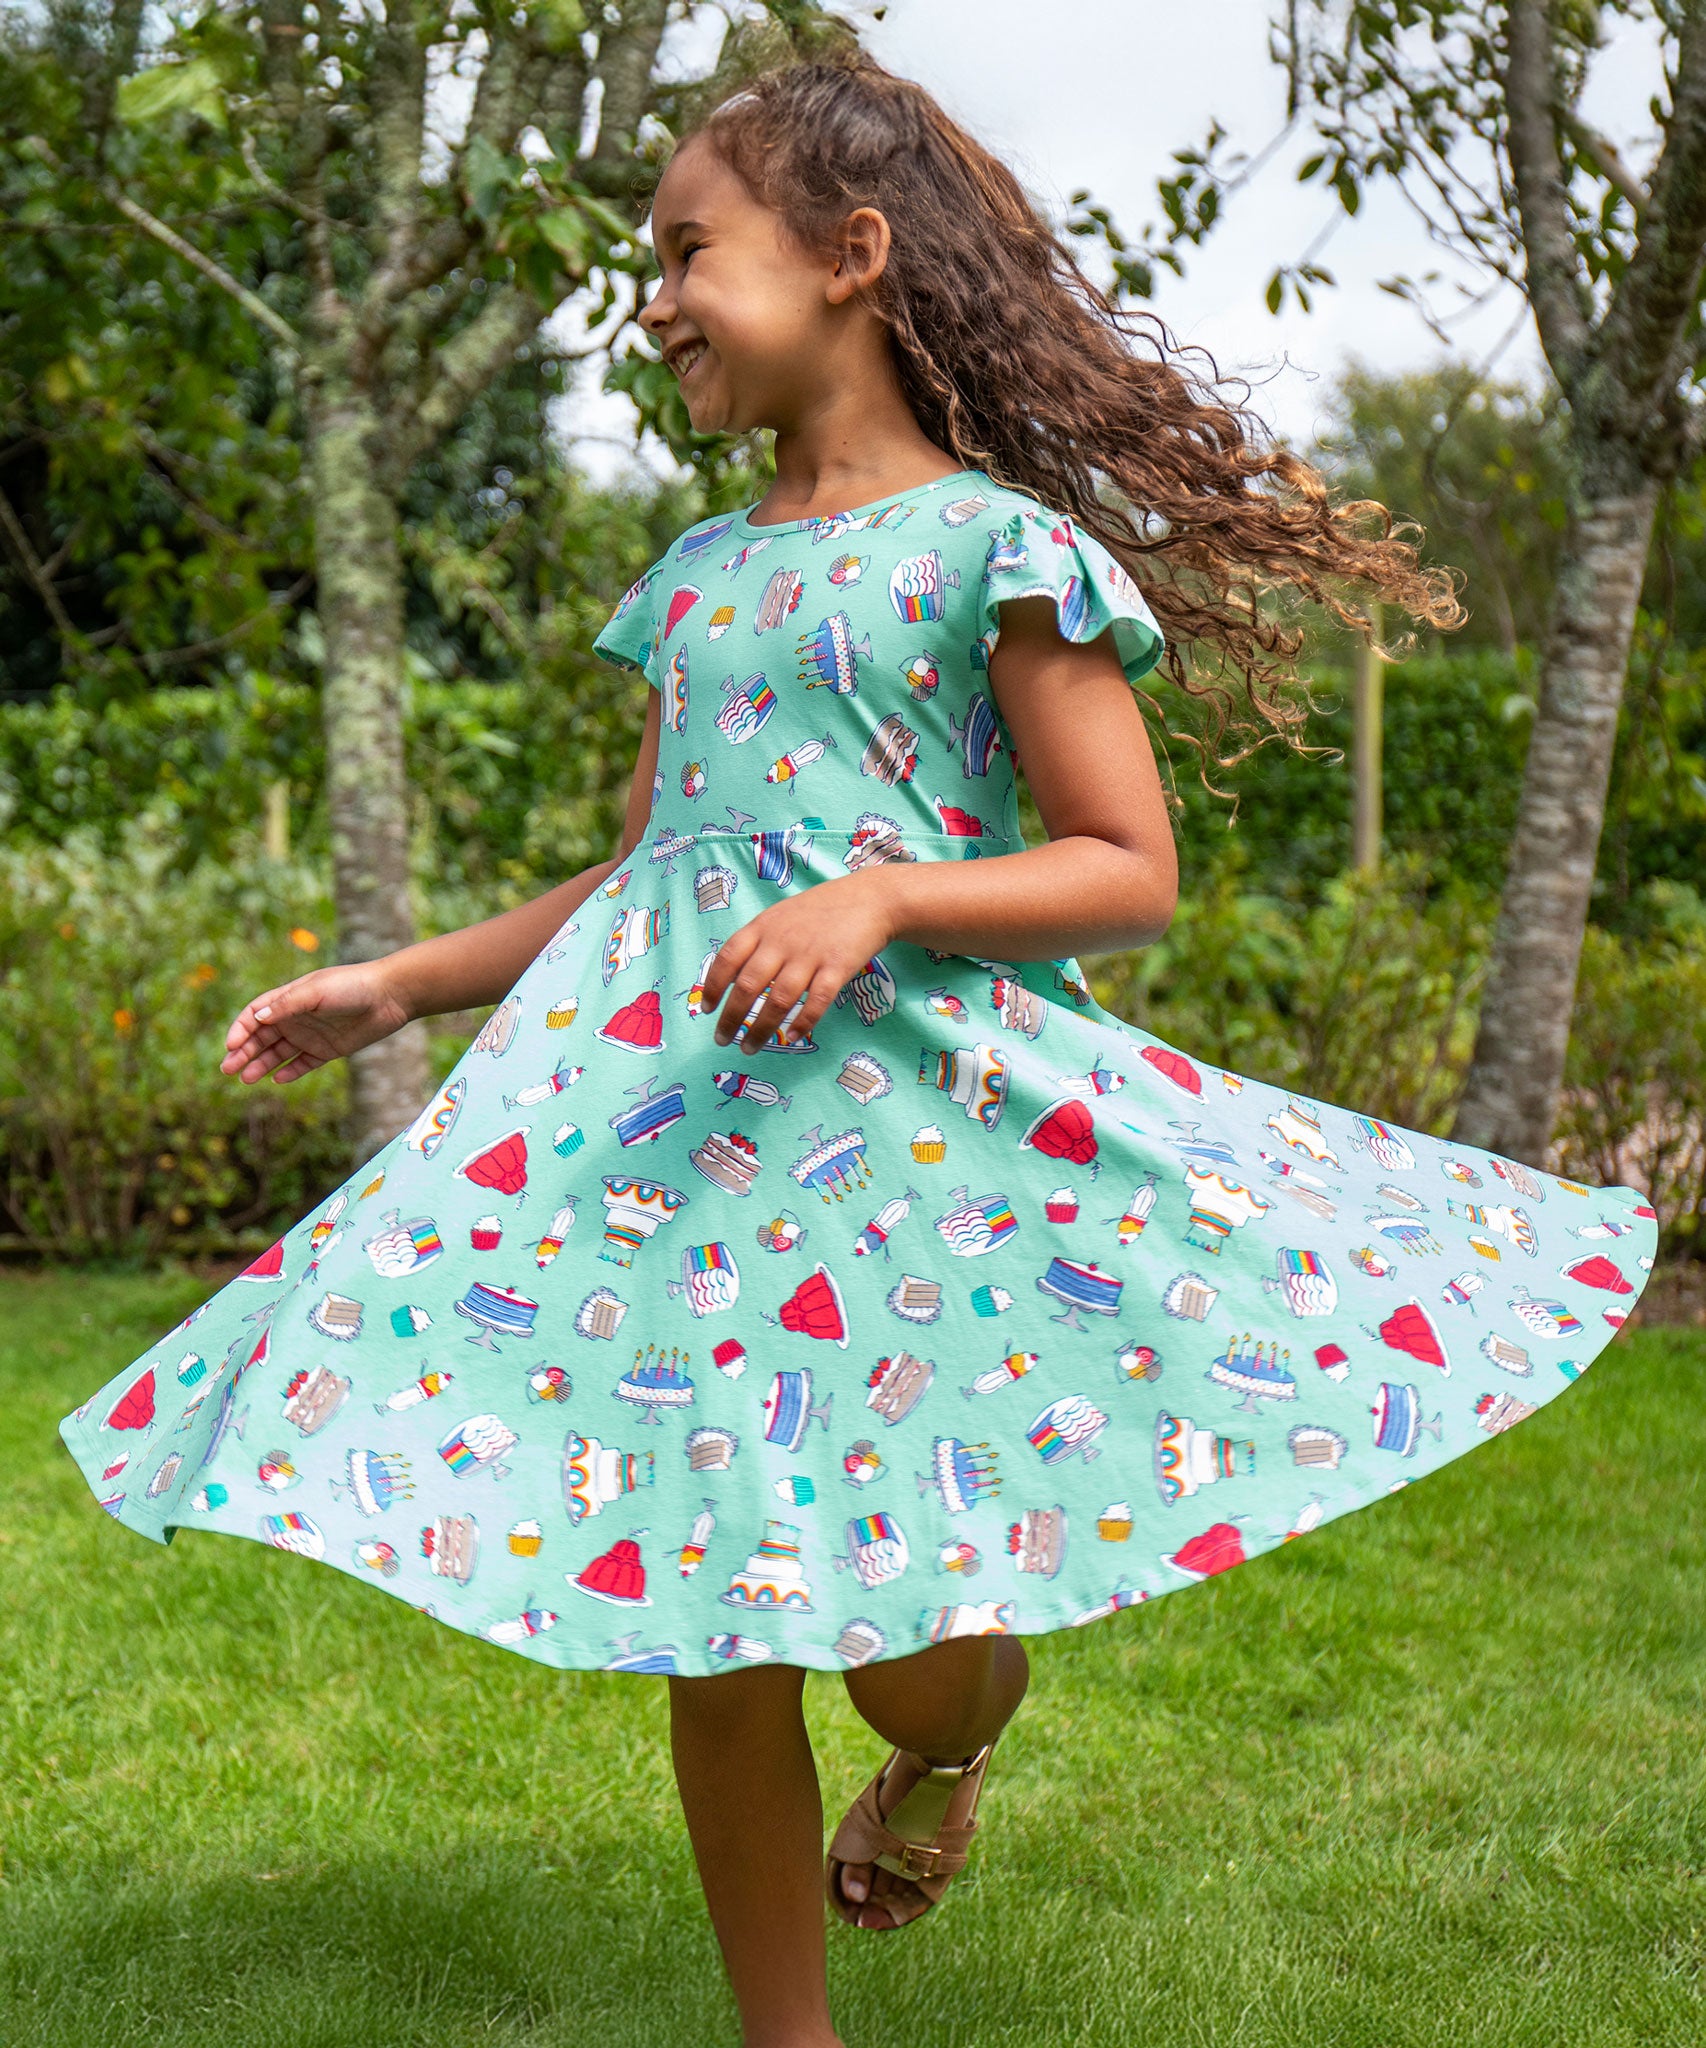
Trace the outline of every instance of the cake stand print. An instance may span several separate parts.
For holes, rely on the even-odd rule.
[[[987,684],[1003,599],[1046,594],[1075,642],[1108,632],[1131,679],[1153,667],[1162,639],[1136,586],[1097,541],[1031,499],[966,470],[847,513],[762,527],[743,514],[701,521],[631,587],[595,644],[661,692],[664,725],[650,835],[535,958],[420,1115],[282,1239],[62,1422],[63,1439],[111,1516],[159,1542],[185,1527],[249,1538],[329,1564],[454,1627],[553,1667],[703,1675],[764,1660],[843,1670],[959,1635],[1067,1629],[1228,1570],[1486,1444],[1565,1391],[1611,1341],[1651,1271],[1658,1220],[1638,1190],[1587,1186],[1218,1068],[1100,1009],[1074,961],[979,960],[896,943],[856,973],[807,1041],[720,1051],[700,999],[709,960],[728,935],[778,897],[887,861],[980,862],[1020,846],[1011,739]]]

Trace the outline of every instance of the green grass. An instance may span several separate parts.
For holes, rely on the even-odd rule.
[[[936,1915],[892,1939],[831,1927],[833,1992],[849,2048],[1459,2048],[1651,2048],[1706,2039],[1706,1822],[1702,1692],[1706,1671],[1706,1335],[1655,1328],[1624,1333],[1579,1383],[1528,1423],[1412,1489],[1199,1588],[1034,1645],[1036,1682],[992,1776],[976,1860]],[[549,1672],[299,1558],[189,1530],[160,1550],[103,1517],[55,1435],[56,1421],[209,1291],[193,1278],[66,1274],[0,1279],[0,1575],[7,1621],[0,1678],[0,2038],[11,2048],[472,2047],[716,2048],[738,2039],[671,1792],[661,1680]],[[833,1819],[878,1758],[833,1676],[813,1675],[808,1692]]]

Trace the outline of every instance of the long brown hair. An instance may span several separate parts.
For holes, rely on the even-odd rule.
[[[1114,304],[1083,272],[1005,165],[952,120],[927,91],[853,46],[821,60],[780,64],[710,111],[696,130],[802,248],[828,252],[852,209],[875,206],[890,222],[891,253],[868,298],[888,327],[902,389],[924,431],[960,462],[1075,518],[1135,576],[1168,642],[1162,670],[1207,708],[1208,735],[1173,730],[1153,695],[1137,692],[1169,733],[1197,748],[1205,788],[1208,762],[1229,768],[1274,738],[1307,753],[1299,735],[1314,701],[1288,692],[1305,635],[1283,615],[1311,599],[1358,635],[1372,631],[1371,615],[1345,600],[1347,588],[1443,630],[1463,622],[1450,570],[1423,567],[1402,535],[1422,532],[1372,499],[1332,503],[1321,472],[1275,443],[1260,418],[1224,397],[1211,354],[1207,380],[1182,367],[1182,351],[1157,314]],[[1387,651],[1401,657],[1415,642],[1407,632]],[[1221,752],[1229,730],[1247,743]],[[1133,350],[1134,338],[1154,347],[1153,359]]]

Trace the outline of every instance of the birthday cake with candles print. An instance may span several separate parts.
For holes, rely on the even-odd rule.
[[[1112,1015],[1074,960],[980,959],[900,940],[859,961],[810,1034],[720,1048],[702,998],[711,960],[753,917],[829,882],[865,889],[892,863],[955,862],[972,890],[995,891],[1022,839],[1014,746],[990,663],[1012,601],[1048,599],[1067,639],[1102,642],[1136,683],[1162,655],[1161,634],[1134,578],[1079,518],[967,470],[834,515],[768,524],[736,511],[700,519],[632,582],[594,644],[661,706],[654,804],[643,840],[596,880],[395,1136],[60,1423],[96,1512],[157,1543],[188,1527],[290,1550],[505,1652],[560,1669],[709,1676],[764,1660],[841,1672],[962,1636],[1145,1625],[1138,1608],[1261,1558],[1360,1507],[1400,1516],[1414,1482],[1517,1429],[1590,1370],[1642,1296],[1659,1222],[1639,1189],[1585,1184],[1394,1122],[1388,1103],[1341,1104],[1230,1070]]]

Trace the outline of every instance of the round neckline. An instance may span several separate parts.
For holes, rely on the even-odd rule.
[[[938,490],[947,485],[963,479],[982,476],[982,471],[962,469],[860,505],[835,512],[804,516],[796,519],[760,524],[750,518],[753,507],[744,508],[737,516],[737,523],[743,532],[759,535],[802,530],[833,519],[856,518],[908,499]]]

